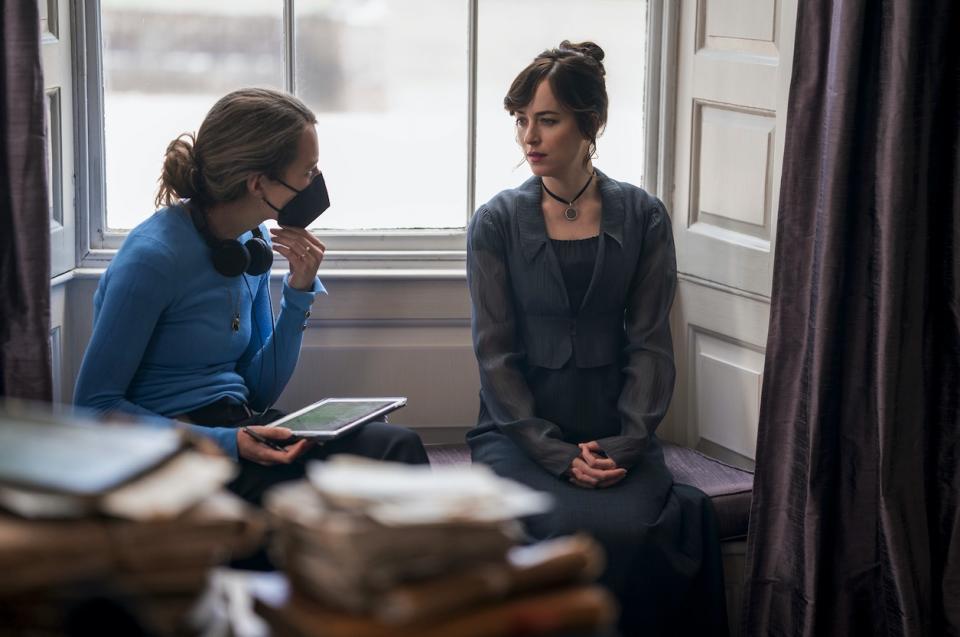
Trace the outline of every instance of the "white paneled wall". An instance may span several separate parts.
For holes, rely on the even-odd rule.
[[[71,57],[70,3],[66,0],[38,0],[41,22],[41,50],[44,79],[44,111],[46,131],[46,150],[51,252],[51,270],[53,275],[59,275],[74,267],[75,257],[74,156],[73,80]]]
[[[65,353],[70,349],[65,337],[66,333],[65,318],[66,297],[67,285],[53,285],[51,289],[50,307],[51,321],[49,340],[51,352],[52,388],[52,398],[54,404],[60,404],[69,398],[64,393],[66,386],[69,382],[64,375],[70,373],[70,365],[65,358]]]
[[[768,320],[786,109],[792,63],[796,0],[698,0],[681,3],[678,57],[677,112],[672,216],[680,280],[672,321],[678,369],[677,390],[666,427],[673,437],[715,453],[730,452],[732,459],[754,459]]]

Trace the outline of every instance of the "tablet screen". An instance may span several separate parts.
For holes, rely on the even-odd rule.
[[[364,400],[360,401],[331,401],[323,402],[301,413],[293,415],[274,424],[288,428],[295,432],[333,432],[370,414],[395,404],[397,400]]]

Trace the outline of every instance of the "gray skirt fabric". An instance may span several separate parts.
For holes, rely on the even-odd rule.
[[[494,430],[474,430],[468,437],[473,461],[489,465],[496,473],[552,495],[555,503],[551,512],[524,520],[531,541],[585,531],[604,545],[608,562],[601,581],[616,595],[621,605],[620,629],[625,637],[636,635],[698,635],[721,636],[728,634],[721,555],[715,514],[708,497],[693,486],[674,484],[658,444],[654,439],[644,459],[636,465],[620,483],[605,489],[584,489],[557,478],[542,468],[502,433]]]

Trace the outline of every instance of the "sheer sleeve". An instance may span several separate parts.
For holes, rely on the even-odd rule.
[[[481,386],[481,399],[488,415],[500,430],[550,473],[561,476],[579,454],[579,447],[562,440],[559,428],[553,423],[535,416],[533,397],[522,371],[524,357],[517,333],[517,318],[512,295],[503,237],[487,208],[481,208],[475,216],[468,233],[467,250],[467,279],[473,307],[472,322],[473,344],[478,361]]]
[[[599,445],[619,466],[630,469],[637,461],[651,436],[664,416],[673,394],[675,371],[669,316],[676,288],[676,260],[670,218],[660,201],[647,220],[639,263],[632,279],[627,299],[625,318],[627,341],[623,384],[618,402],[621,424],[621,435],[598,440]]]

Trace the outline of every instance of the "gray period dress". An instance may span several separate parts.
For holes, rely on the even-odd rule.
[[[722,569],[715,517],[708,497],[693,487],[673,483],[654,431],[666,410],[673,390],[674,368],[668,318],[677,278],[670,221],[660,202],[638,188],[598,175],[603,207],[600,236],[576,241],[549,240],[540,212],[540,180],[533,178],[517,189],[503,192],[477,211],[468,233],[468,279],[473,305],[473,335],[481,376],[481,409],[477,427],[467,435],[474,461],[490,465],[496,472],[553,495],[556,504],[552,512],[526,520],[526,529],[535,540],[587,530],[605,546],[609,563],[602,580],[617,596],[622,608],[620,627],[623,635],[727,635]],[[595,440],[629,474],[611,488],[588,490],[570,484],[564,474],[579,451],[576,443]]]

